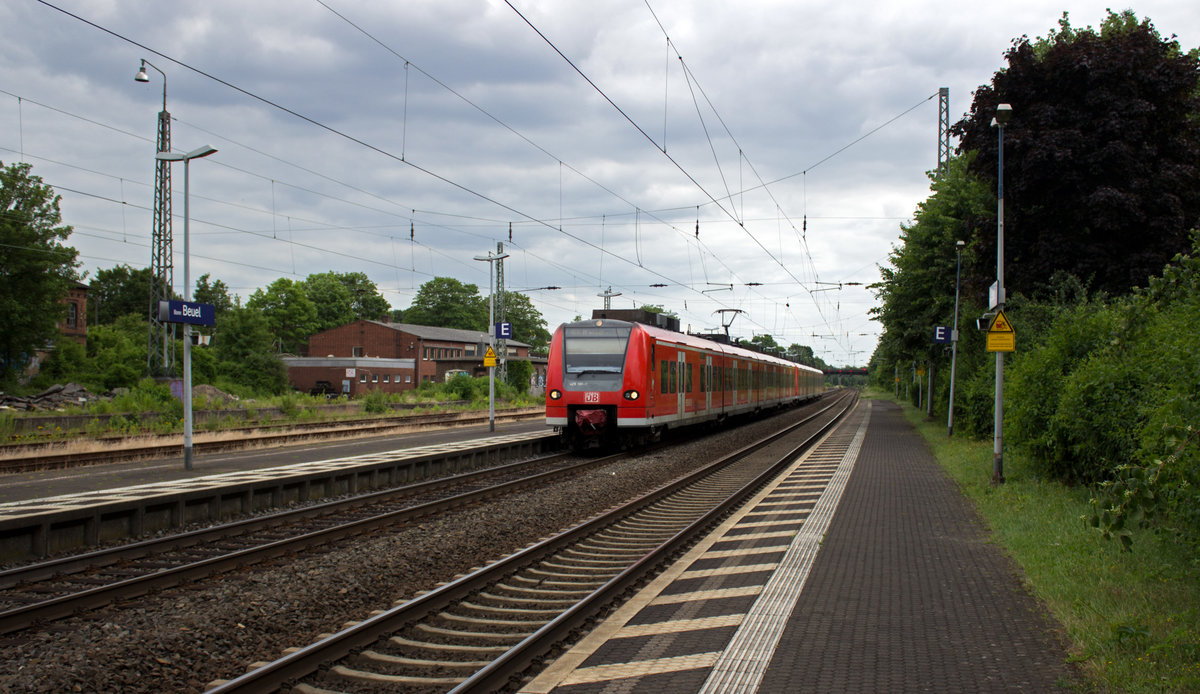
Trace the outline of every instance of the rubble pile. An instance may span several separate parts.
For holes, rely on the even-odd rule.
[[[50,410],[51,411],[61,409],[67,406],[77,406],[105,398],[88,392],[83,386],[72,383],[62,385],[55,385],[36,395],[23,397],[0,393],[0,410],[8,409],[28,411]]]

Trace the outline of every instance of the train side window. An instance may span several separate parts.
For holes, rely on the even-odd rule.
[[[693,391],[693,366],[690,362],[685,364],[686,374],[686,387],[685,392],[690,393]]]
[[[669,393],[677,393],[677,362],[669,362],[670,384]]]
[[[668,363],[663,359],[660,372],[660,394],[666,394],[669,392],[668,373]]]

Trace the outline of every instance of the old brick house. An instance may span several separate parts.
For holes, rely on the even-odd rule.
[[[367,320],[360,320],[309,336],[307,356],[286,358],[291,385],[301,391],[330,388],[335,392],[353,395],[373,389],[395,392],[417,388],[422,381],[444,381],[448,372],[465,372],[472,376],[487,375],[482,362],[488,339],[486,332]],[[529,344],[508,340],[509,359],[529,359]],[[544,372],[543,360],[534,369]]]
[[[64,308],[64,320],[58,325],[61,336],[86,345],[87,327],[87,302],[89,286],[77,281],[72,283],[68,291],[68,296],[63,300]]]

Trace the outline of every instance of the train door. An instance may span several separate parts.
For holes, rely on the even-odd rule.
[[[712,378],[713,369],[712,366],[712,355],[704,355],[704,364],[700,367],[705,376],[702,381],[706,385],[702,388],[704,397],[703,405],[705,412],[711,411],[712,405],[712,393],[714,389]]]
[[[686,352],[681,349],[677,355],[678,382],[677,395],[677,407],[678,419],[682,422],[685,418],[685,407],[688,387],[690,379],[687,378],[687,371],[688,365],[686,359]]]

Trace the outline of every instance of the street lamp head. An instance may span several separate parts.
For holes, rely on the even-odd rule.
[[[965,246],[965,242],[959,239],[956,243],[956,247],[960,250],[964,248]]]
[[[1011,119],[1013,113],[1011,105],[1007,103],[1002,103],[997,105],[995,116],[995,121],[1002,127],[1006,125]]]
[[[142,64],[134,78],[138,82],[149,82],[149,78],[146,70],[144,60],[143,60]]]

